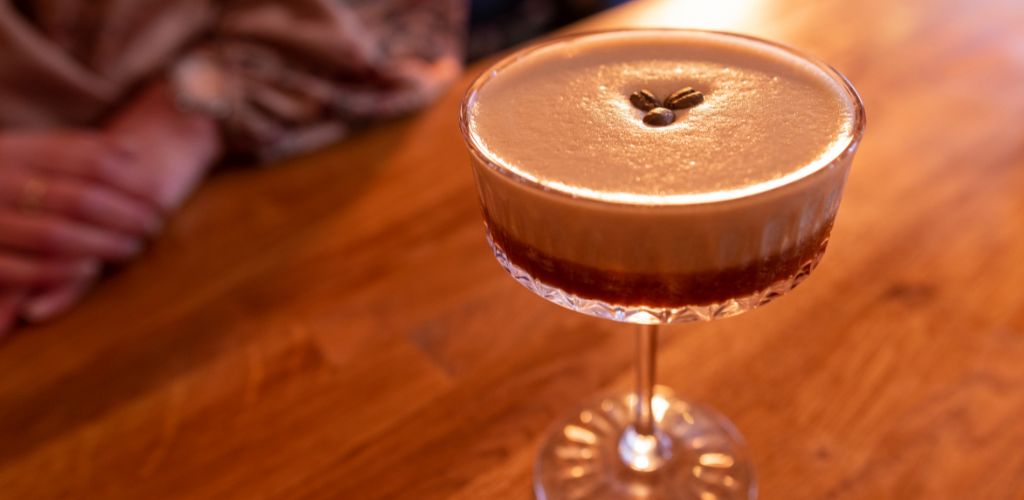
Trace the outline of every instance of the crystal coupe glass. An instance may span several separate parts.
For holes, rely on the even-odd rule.
[[[500,265],[523,286],[551,302],[580,313],[636,325],[636,391],[602,397],[584,405],[553,426],[539,454],[534,473],[534,493],[542,499],[625,498],[692,498],[704,500],[757,497],[754,473],[741,437],[727,418],[704,406],[677,398],[669,389],[654,384],[658,325],[718,319],[746,312],[769,302],[792,289],[809,275],[823,254],[852,159],[862,134],[865,120],[861,99],[847,80],[830,67],[779,45],[739,35],[691,30],[626,30],[559,37],[518,51],[486,70],[470,87],[461,106],[461,129],[470,154],[490,245]],[[473,126],[471,114],[481,92],[496,76],[538,50],[548,50],[594,37],[625,37],[646,35],[689,37],[742,41],[797,58],[827,75],[852,106],[848,140],[802,174],[762,189],[697,202],[633,203],[565,191],[558,182],[547,182],[514,172],[482,144],[486,141]],[[652,272],[650,267],[633,270],[638,253],[644,262],[671,262],[679,252],[698,252],[713,256],[734,253],[750,239],[756,255],[740,265],[709,266],[694,272]],[[605,269],[578,262],[571,256],[596,253],[611,263]]]

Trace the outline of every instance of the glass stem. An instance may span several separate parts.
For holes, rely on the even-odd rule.
[[[655,421],[652,408],[656,370],[656,359],[658,326],[654,324],[643,324],[638,326],[637,341],[636,384],[637,402],[635,410],[635,421],[634,425],[637,433],[644,436],[654,435],[655,429]]]
[[[654,388],[658,325],[639,325],[637,336],[637,369],[635,414],[632,425],[628,426],[619,441],[618,451],[621,459],[631,469],[641,472],[651,472],[657,470],[671,457],[670,442],[661,438],[663,434],[658,432],[656,419],[653,410]]]

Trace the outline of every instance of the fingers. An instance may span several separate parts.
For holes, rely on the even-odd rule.
[[[49,287],[31,296],[27,295],[25,288],[0,290],[0,339],[7,335],[16,324],[20,317],[31,323],[39,323],[51,320],[68,311],[88,292],[94,282],[94,277],[85,277],[63,282]]]
[[[35,158],[31,166],[42,171],[67,175],[108,185],[155,207],[156,203],[152,201],[157,189],[150,174],[144,168],[140,168],[138,159],[126,149],[109,140],[105,140],[100,136],[80,134],[69,134],[65,139],[64,147],[54,153],[53,158]]]
[[[47,320],[66,311],[88,291],[103,261],[122,260],[136,255],[141,249],[145,237],[155,233],[162,224],[162,210],[158,201],[159,177],[139,163],[138,158],[103,134],[70,131],[14,132],[0,134],[0,335],[9,330],[19,316],[34,322]]]
[[[66,312],[80,300],[93,284],[93,279],[83,279],[65,283],[52,288],[46,289],[39,293],[26,299],[22,308],[22,317],[32,323],[38,323],[50,320]]]
[[[77,220],[113,230],[148,237],[158,231],[162,223],[161,214],[154,206],[135,197],[97,183],[68,176],[40,174],[22,170],[0,171],[0,203],[15,209],[29,209],[65,215]],[[32,207],[25,207],[27,190],[31,186],[36,186],[36,198],[31,200]]]
[[[12,249],[41,253],[48,256],[93,257],[116,260],[123,260],[138,254],[141,249],[141,243],[138,239],[124,234],[66,219],[55,215],[40,213],[22,213],[7,209],[0,209],[0,245]]]
[[[47,286],[63,282],[80,280],[93,277],[98,274],[100,267],[99,261],[94,259],[66,260],[47,259],[19,254],[7,251],[0,251],[0,285],[3,289],[14,288]]]
[[[68,176],[43,176],[29,171],[14,171],[0,172],[0,203],[14,209],[24,210],[29,209],[65,215],[81,221],[103,226],[111,230],[139,236],[150,236],[158,232],[163,222],[160,213],[153,205],[139,201],[136,197],[130,196],[97,183]],[[40,191],[37,199],[32,200],[32,207],[26,207],[26,192],[32,184]]]
[[[14,326],[18,318],[18,313],[22,305],[24,294],[21,290],[10,289],[12,290],[0,290],[0,339],[6,336]]]
[[[78,219],[115,230],[143,236],[148,236],[156,233],[162,225],[159,211],[153,205],[142,202],[137,198],[124,195],[117,191],[104,187],[71,181],[73,182],[57,182],[52,185],[48,199],[42,202],[43,207],[47,206],[46,202],[52,200],[54,210]]]

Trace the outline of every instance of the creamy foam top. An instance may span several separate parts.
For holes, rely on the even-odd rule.
[[[573,195],[627,203],[689,203],[729,199],[765,191],[810,174],[839,154],[851,141],[855,110],[852,98],[833,75],[788,51],[752,40],[720,34],[682,31],[628,31],[586,36],[543,46],[490,73],[468,101],[468,127],[472,141],[492,160],[515,174]],[[629,95],[636,90],[649,89],[660,99],[687,85],[705,93],[705,102],[688,110],[678,111],[674,124],[655,128],[642,123],[643,112],[630,105]]]

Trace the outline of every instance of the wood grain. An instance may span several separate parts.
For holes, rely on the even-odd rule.
[[[529,294],[500,270],[485,245],[468,162],[456,125],[457,103],[479,64],[437,104],[417,115],[367,132],[346,143],[272,168],[224,172],[211,178],[142,259],[107,278],[80,309],[50,326],[27,329],[0,346],[0,498],[406,498],[529,499],[531,467],[541,435],[553,420],[593,394],[630,386],[632,338],[626,327],[572,314]],[[750,442],[764,499],[1024,499],[1024,49],[1024,11],[1017,0],[818,1],[637,2],[574,27],[689,26],[740,31],[791,44],[832,63],[852,80],[865,98],[869,121],[825,260],[806,285],[769,307],[721,322],[673,327],[663,336],[658,377],[679,393],[714,406],[732,418]]]

